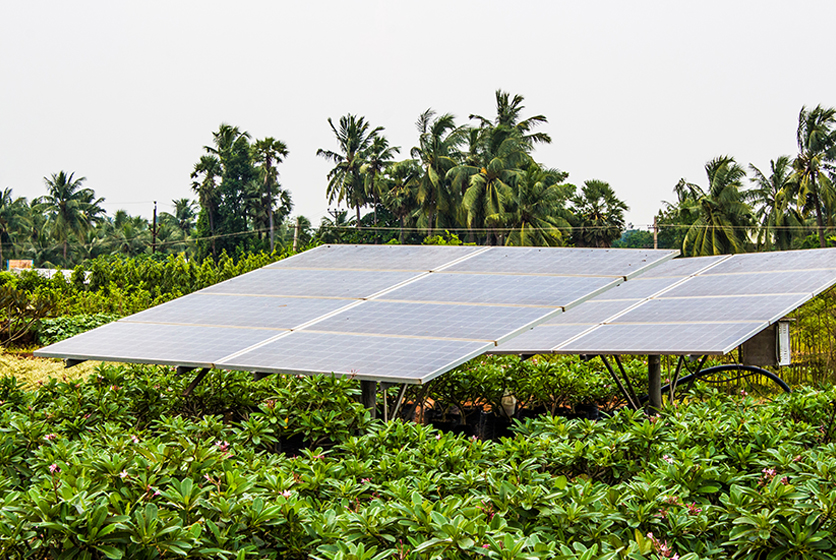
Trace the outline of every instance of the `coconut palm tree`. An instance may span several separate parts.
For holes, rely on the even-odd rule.
[[[697,216],[685,234],[682,250],[687,256],[697,256],[735,253],[745,251],[747,242],[747,233],[753,221],[752,211],[746,200],[747,194],[742,190],[743,180],[746,176],[745,170],[730,156],[720,156],[706,163],[705,168],[709,186],[705,191],[698,185],[681,180],[674,189],[679,199],[685,203],[683,210]]]
[[[0,268],[4,263],[3,243],[9,248],[7,255],[14,252],[16,240],[18,233],[25,230],[27,225],[28,211],[28,204],[25,198],[13,199],[11,187],[0,191]]]
[[[826,247],[825,230],[825,207],[830,215],[836,207],[836,191],[827,171],[833,169],[833,163],[836,158],[836,133],[833,128],[836,123],[836,108],[823,108],[820,104],[810,111],[804,105],[799,114],[797,133],[798,156],[793,160],[794,180],[798,185],[798,205],[804,209],[806,213],[815,212],[818,236],[821,247]]]
[[[746,193],[746,199],[756,205],[755,216],[760,225],[757,235],[757,243],[760,250],[770,247],[779,250],[786,250],[791,248],[793,240],[803,227],[805,221],[794,205],[797,185],[794,180],[792,162],[789,156],[781,156],[776,160],[770,160],[770,175],[766,175],[753,165],[749,166],[754,187]]]
[[[404,244],[404,232],[407,218],[413,216],[418,210],[418,190],[423,171],[418,162],[412,159],[408,159],[388,166],[381,184],[382,200],[383,204],[398,220],[400,225],[399,238],[399,243]]]
[[[337,140],[339,147],[337,152],[322,149],[318,149],[316,154],[335,164],[328,174],[328,183],[326,194],[329,204],[335,200],[339,203],[345,201],[348,206],[354,208],[356,212],[356,227],[360,225],[360,209],[366,202],[365,192],[361,170],[364,163],[364,157],[374,138],[379,132],[383,131],[383,127],[372,128],[364,117],[347,114],[339,119],[339,130],[329,117],[328,122]]]
[[[507,205],[508,211],[504,214],[495,218],[508,232],[506,245],[531,246],[565,246],[571,226],[569,221],[571,214],[565,206],[574,191],[574,186],[562,183],[569,174],[558,170],[545,168],[533,161],[520,177],[513,189],[513,194]]]
[[[81,187],[86,178],[82,177],[75,180],[74,173],[60,172],[44,179],[48,193],[38,199],[39,206],[48,215],[53,235],[61,244],[64,264],[68,263],[67,258],[69,241],[72,236],[80,234],[92,227],[104,212],[100,205],[104,199],[96,199],[93,190]]]
[[[217,214],[220,197],[216,181],[222,175],[222,168],[219,158],[214,155],[203,155],[194,167],[191,178],[196,179],[200,178],[200,181],[193,181],[192,186],[193,191],[197,193],[199,204],[205,213],[209,224],[213,257],[217,258],[215,238],[215,218]]]
[[[451,189],[448,172],[459,164],[461,156],[459,148],[465,140],[465,130],[456,126],[454,117],[450,113],[437,116],[433,109],[428,109],[418,117],[416,124],[419,133],[418,144],[410,150],[411,157],[417,161],[423,171],[418,181],[417,199],[422,211],[422,218],[425,222],[428,235],[432,235],[433,229],[452,224],[459,197]]]
[[[615,240],[620,238],[625,226],[624,212],[629,209],[625,202],[619,199],[610,185],[606,182],[598,180],[586,180],[582,188],[581,193],[573,198],[575,228],[573,235],[576,245],[586,247],[610,247]]]
[[[383,172],[387,167],[393,163],[394,155],[400,151],[400,147],[394,147],[389,145],[389,141],[382,135],[376,134],[373,138],[370,146],[364,156],[365,163],[361,166],[361,172],[364,177],[364,191],[367,197],[371,196],[373,203],[373,225],[377,228],[377,207],[380,201],[381,189],[380,181]],[[378,243],[378,236],[375,232],[375,242]]]
[[[172,204],[174,208],[174,212],[173,217],[178,228],[183,232],[184,236],[189,236],[194,228],[194,222],[196,215],[195,202],[189,198],[172,199]]]
[[[276,166],[288,156],[289,152],[286,143],[270,137],[255,141],[252,147],[253,158],[263,177],[263,191],[262,195],[263,205],[267,208],[270,245],[270,251],[274,251],[274,220],[273,211],[280,188],[278,180],[278,172]]]
[[[492,227],[500,225],[497,218],[507,212],[506,205],[512,197],[517,182],[532,161],[528,153],[528,144],[519,130],[502,125],[481,128],[477,148],[474,155],[476,160],[453,168],[448,174],[454,190],[463,190],[462,207],[466,215],[467,227],[471,229],[488,228],[488,242],[492,241]]]
[[[539,143],[551,143],[551,138],[548,134],[541,132],[532,132],[532,129],[542,124],[546,124],[549,120],[543,115],[537,115],[521,120],[521,112],[526,107],[522,104],[525,98],[521,95],[515,95],[512,99],[509,93],[498,89],[495,93],[497,115],[493,122],[482,116],[471,114],[469,118],[479,120],[482,128],[489,128],[493,126],[502,126],[515,129],[529,146]]]

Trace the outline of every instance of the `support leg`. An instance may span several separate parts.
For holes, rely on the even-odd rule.
[[[370,410],[372,419],[376,418],[376,406],[377,386],[377,382],[371,381],[361,381],[361,402],[366,408]]]
[[[661,380],[662,376],[661,371],[661,362],[660,355],[648,355],[648,398],[649,412],[656,413],[661,410],[662,404]]]

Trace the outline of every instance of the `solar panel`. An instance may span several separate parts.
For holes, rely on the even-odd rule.
[[[364,298],[414,278],[421,274],[413,271],[385,271],[278,269],[263,268],[206,288],[199,293],[209,293],[243,295],[318,297]]]
[[[643,249],[604,249],[570,248],[516,247],[497,247],[448,267],[447,272],[469,272],[521,274],[542,274],[570,276],[609,276],[630,278],[654,263],[658,263],[657,254],[652,251]]]
[[[676,251],[426,246],[328,246],[320,247],[149,310],[37,352],[41,356],[134,361],[184,365],[205,364],[248,371],[326,373],[420,384],[509,338],[674,256]]]
[[[36,355],[84,360],[91,359],[110,361],[196,367],[211,367],[214,363],[237,350],[263,342],[277,335],[280,331],[264,329],[204,327],[150,323],[137,323],[117,321],[57,343],[37,351]]]
[[[551,352],[574,354],[725,354],[824,290],[836,283],[836,249],[763,253],[673,260],[663,264],[632,280],[590,300],[579,307],[544,323],[583,324],[587,327],[582,332],[548,331],[545,326],[539,326],[499,347],[497,353],[528,353]],[[600,313],[593,313],[592,306],[620,300],[632,303],[620,309],[615,302],[610,309],[599,308]],[[613,315],[602,318],[611,309]]]
[[[284,329],[289,330],[342,308],[352,305],[352,301],[344,299],[295,298],[275,296],[250,296],[220,295],[209,292],[203,292],[189,295],[136,314],[120,321],[127,322],[235,327]]]
[[[266,266],[269,269],[306,268],[337,270],[385,270],[428,271],[445,266],[454,261],[484,251],[486,247],[468,246],[417,246],[395,245],[324,245]]]
[[[255,348],[236,356],[220,360],[216,365],[222,368],[256,372],[301,374],[328,373],[360,379],[406,383],[423,383],[481,353],[494,345],[482,342],[383,336],[362,336],[346,334],[311,332],[303,330],[294,332],[267,344]]]
[[[544,314],[544,308],[495,305],[491,306],[453,305],[395,302],[373,300],[312,325],[309,330],[325,332],[442,338],[453,338],[491,342],[501,339],[510,331],[522,328],[542,318]]]
[[[391,301],[428,302],[509,305],[525,305],[551,307],[567,306],[578,300],[619,283],[623,280],[610,277],[536,276],[531,275],[434,273],[418,282],[410,283],[385,294],[380,298]]]

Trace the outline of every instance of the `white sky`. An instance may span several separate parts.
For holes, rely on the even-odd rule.
[[[405,158],[416,141],[414,121],[428,107],[455,114],[462,124],[470,113],[494,116],[494,91],[499,88],[526,96],[526,116],[545,113],[554,143],[537,149],[537,161],[568,171],[575,185],[593,177],[608,181],[631,208],[627,218],[637,226],[648,224],[681,176],[704,185],[704,162],[724,153],[767,170],[771,158],[794,152],[797,115],[802,105],[836,105],[830,24],[836,16],[835,2],[691,2],[419,1],[291,2],[268,1],[16,2],[3,0],[0,21],[0,188],[12,187],[16,196],[36,197],[44,193],[43,177],[63,169],[86,177],[111,213],[120,208],[150,217],[153,199],[166,211],[172,198],[191,197],[189,173],[221,121],[239,126],[256,137],[272,136],[284,140],[292,153],[281,167],[283,185],[291,191],[297,210],[317,223],[328,207],[324,194],[328,162],[315,156],[316,148],[336,148],[326,121],[352,111],[381,126]]]

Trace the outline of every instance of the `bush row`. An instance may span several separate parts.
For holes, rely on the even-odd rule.
[[[515,436],[487,442],[413,423],[372,421],[355,399],[359,389],[353,380],[272,376],[255,384],[241,373],[212,372],[190,397],[180,395],[188,380],[165,368],[104,366],[86,381],[51,381],[28,392],[10,378],[0,382],[0,489],[0,553],[7,558],[209,558],[432,559],[491,558],[623,559],[832,558],[836,534],[836,462],[832,404],[836,391],[803,390],[765,402],[713,393],[709,400],[667,408],[659,419],[624,410],[598,422],[547,416],[515,423]],[[295,439],[303,445],[291,452],[287,444]]]

